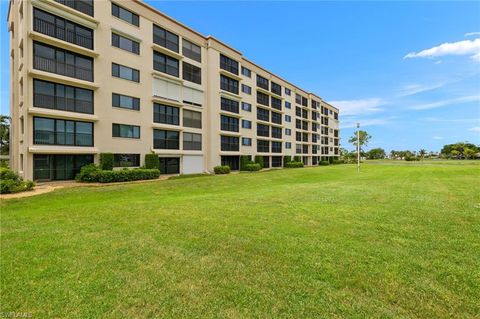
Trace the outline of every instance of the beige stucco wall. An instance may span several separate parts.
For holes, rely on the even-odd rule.
[[[291,109],[282,108],[282,153],[261,153],[267,156],[295,155],[295,93],[311,98],[321,99],[272,74],[243,57],[240,52],[211,37],[205,37],[164,15],[140,1],[117,1],[118,4],[140,15],[140,28],[132,25],[111,15],[111,1],[95,1],[94,18],[50,0],[11,0],[8,21],[11,37],[11,103],[12,129],[11,166],[26,178],[33,179],[33,154],[39,153],[48,154],[95,154],[96,163],[100,152],[123,153],[140,153],[143,165],[144,155],[153,151],[159,155],[181,157],[187,155],[203,156],[203,171],[211,171],[213,167],[220,164],[220,155],[257,155],[256,136],[256,74],[260,75],[281,85],[283,101],[289,101],[292,105]],[[37,108],[33,108],[33,77],[94,90],[94,115]],[[84,147],[33,145],[33,116],[82,120],[94,122],[94,147]],[[94,82],[84,81],[33,69],[33,39],[94,58]],[[94,29],[94,50],[86,49],[33,31],[33,5],[54,14]],[[220,99],[222,95],[240,101],[240,114],[227,114],[233,117],[250,120],[252,124],[252,129],[242,129],[240,120],[240,133],[222,132],[222,134],[240,136],[240,152],[220,152],[220,113]],[[202,134],[202,151],[182,151],[182,135],[180,135],[180,150],[153,150],[153,131],[155,127]],[[180,112],[180,126],[175,126],[153,123],[153,102],[169,104],[185,109],[202,112],[202,129],[183,127]],[[202,107],[169,101],[153,96],[153,86],[156,78],[169,80],[183,86],[203,91]],[[229,72],[219,70],[219,53],[233,58],[253,72],[251,77],[228,75],[240,80],[240,93],[237,97],[220,91],[220,74]],[[153,54],[155,50],[180,59],[179,79],[153,70]],[[153,23],[179,35],[180,55],[153,43]],[[140,42],[140,56],[110,45],[112,30]],[[111,76],[111,63],[113,62],[140,70],[140,84]],[[141,127],[140,139],[112,138],[112,123],[137,125]],[[130,110],[112,107],[112,92],[141,98],[139,111]],[[182,60],[202,68],[202,85],[182,80]],[[181,43],[184,38],[202,47],[202,63],[197,62],[181,55]],[[252,104],[252,112],[246,112],[241,109],[241,101]],[[242,82],[252,88],[251,96],[241,92]],[[241,146],[241,137],[252,138],[252,146]],[[329,115],[329,128],[338,129],[338,122],[333,120],[333,115]],[[284,95],[284,86],[292,91],[291,97]],[[285,122],[285,113],[293,118],[290,123]],[[285,136],[285,128],[291,128],[291,136]],[[285,149],[285,142],[291,142],[292,149]],[[310,138],[310,156],[321,156],[320,152],[312,155]],[[338,113],[334,107],[325,103],[326,107]],[[24,120],[23,135],[20,124],[22,116]],[[19,52],[23,45],[23,58]],[[317,142],[320,151],[320,137]],[[316,133],[320,134],[320,127]]]

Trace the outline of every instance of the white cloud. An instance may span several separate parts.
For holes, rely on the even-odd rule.
[[[472,132],[480,133],[480,126],[476,126],[478,127],[473,127],[468,130]]]
[[[442,61],[440,60],[438,60],[433,63],[437,65],[442,63]]]
[[[342,115],[357,115],[378,112],[383,110],[379,107],[387,103],[380,98],[370,98],[368,99],[346,100],[332,101],[328,103],[332,104],[332,105],[339,108]]]
[[[427,58],[444,56],[449,55],[470,55],[472,59],[476,61],[480,61],[480,38],[472,40],[465,40],[451,43],[447,42],[437,46],[417,52],[411,52],[406,55],[403,59],[414,58]]]
[[[416,84],[412,84],[404,85],[399,91],[399,96],[403,97],[408,96],[414,95],[420,93],[433,90],[439,88],[443,87],[446,83],[439,83],[437,84],[430,85]]]
[[[475,102],[480,101],[480,95],[468,95],[470,96],[465,96],[453,99],[445,100],[429,103],[414,105],[410,107],[410,109],[419,110],[423,110],[437,108],[445,106],[454,104],[458,104],[470,102]]]
[[[466,33],[464,36],[466,37],[471,36],[475,36],[480,35],[480,32],[468,32],[470,33]]]
[[[440,140],[444,138],[440,136],[439,136],[433,136],[433,139],[438,140]]]

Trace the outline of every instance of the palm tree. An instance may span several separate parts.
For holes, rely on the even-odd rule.
[[[427,153],[428,152],[424,149],[422,149],[419,151],[419,155],[421,158],[423,160],[425,156]]]

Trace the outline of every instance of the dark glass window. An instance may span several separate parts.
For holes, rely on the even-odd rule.
[[[304,130],[308,130],[308,121],[302,121],[302,129]]]
[[[116,154],[118,153],[114,154],[114,162],[113,166],[116,167],[139,167],[140,165],[140,154]]]
[[[93,30],[42,10],[34,8],[34,16],[33,25],[34,31],[74,44],[90,49],[93,49]]]
[[[304,142],[308,142],[309,138],[308,140],[308,133],[302,133],[302,141]]]
[[[290,109],[291,109],[291,103],[286,101],[285,101],[285,108]]]
[[[179,132],[177,131],[173,131],[154,129],[154,149],[174,149],[178,150],[179,148]]]
[[[285,135],[290,136],[291,134],[291,129],[286,128],[285,131]]]
[[[285,88],[285,94],[288,96],[292,95],[291,94],[291,90],[287,88]]]
[[[221,139],[221,151],[239,151],[239,137],[229,136],[223,136],[222,134]]]
[[[269,90],[269,80],[259,75],[257,75],[257,86],[262,88],[266,90]]]
[[[74,179],[76,175],[80,172],[81,167],[93,163],[93,155],[89,154],[85,155],[77,155],[65,154],[59,155],[33,154],[33,160],[34,180],[38,181],[65,180]]]
[[[269,97],[268,95],[261,92],[257,91],[257,103],[267,106],[269,106]]]
[[[118,18],[136,26],[139,26],[139,16],[136,14],[128,10],[121,7],[114,3],[112,3],[112,15]]]
[[[155,124],[156,123],[160,123],[174,125],[179,125],[179,108],[172,106],[155,103],[154,104],[153,115]]]
[[[289,115],[285,115],[285,122],[291,122],[291,116]]]
[[[242,92],[250,95],[251,93],[251,87],[244,84],[242,84]]]
[[[239,119],[223,115],[221,115],[221,130],[226,131],[240,132],[239,131]]]
[[[240,170],[239,169],[239,163],[240,157],[238,156],[221,156],[221,165],[229,166],[232,171]]]
[[[302,106],[308,106],[308,99],[304,97],[302,97]]]
[[[221,89],[232,93],[237,94],[239,93],[239,83],[238,81],[231,78],[227,77],[223,75],[220,75],[220,85]]]
[[[280,156],[272,156],[272,167],[282,167],[282,157]],[[272,147],[273,149],[273,146]]]
[[[302,121],[300,119],[296,119],[296,128],[298,129],[302,129]]]
[[[171,50],[178,53],[179,51],[179,37],[175,34],[160,27],[155,25],[153,25],[153,41],[154,43]]]
[[[55,1],[71,8],[88,15],[93,17],[94,15],[94,1],[92,0],[55,0]]]
[[[308,154],[309,150],[309,146],[304,144],[305,145],[302,145],[303,154]]]
[[[276,127],[272,126],[271,130],[271,134],[273,138],[282,138],[282,128],[280,127]]]
[[[280,96],[282,95],[282,87],[278,84],[272,81],[271,84],[271,92]]]
[[[82,113],[93,114],[94,112],[94,104],[93,91],[91,90],[81,88],[35,79],[33,80],[34,87],[33,106],[36,107],[60,110]]]
[[[278,124],[282,124],[282,115],[281,113],[271,112],[271,121],[274,123]]]
[[[271,152],[274,153],[281,153],[282,151],[282,142],[272,141],[271,144]]]
[[[238,75],[239,73],[239,67],[238,62],[228,57],[221,54],[220,55],[220,68],[228,71],[234,74]]]
[[[274,108],[278,110],[281,110],[282,108],[282,101],[280,99],[273,97],[271,97],[271,104],[272,108]]]
[[[34,144],[47,145],[60,145],[83,146],[93,146],[93,123],[88,122],[54,119],[38,117],[34,117]]]
[[[242,102],[242,110],[246,111],[251,112],[251,104],[246,102]]]
[[[34,68],[39,70],[75,78],[93,82],[93,60],[92,58],[48,45],[34,41],[33,54],[34,52]]]
[[[153,68],[158,71],[164,73],[177,77],[179,76],[179,61],[176,59],[165,54],[154,51],[153,60]]]
[[[261,152],[266,153],[270,152],[270,148],[269,141],[267,140],[257,140],[257,152]]]
[[[239,102],[237,101],[222,97],[221,98],[221,110],[239,114]]]
[[[291,149],[291,143],[289,142],[285,142],[285,149]]]
[[[203,113],[194,111],[183,109],[183,126],[187,127],[198,128],[202,128],[202,114]]]
[[[136,97],[129,96],[115,93],[112,93],[112,106],[122,108],[134,110],[140,110],[140,99]]]
[[[201,62],[201,47],[187,40],[183,39],[182,40],[182,52],[184,56],[189,58],[198,62]]]
[[[242,137],[242,145],[245,146],[251,146],[252,140],[251,138]]]
[[[112,126],[112,137],[130,138],[139,139],[140,137],[140,126],[132,125],[121,124],[113,123]]]
[[[257,124],[257,136],[269,137],[270,135],[270,127],[267,125],[261,124]]]
[[[140,55],[140,44],[136,41],[130,39],[114,33],[113,32],[111,36],[112,46]]]
[[[247,68],[242,66],[241,69],[241,71],[242,75],[247,76],[245,77],[251,78],[251,70]]]
[[[249,129],[251,129],[252,125],[252,122],[248,120],[242,120],[242,128]]]
[[[112,76],[132,81],[136,82],[140,82],[140,71],[126,66],[115,63],[112,63]]]
[[[199,84],[201,84],[201,68],[195,66],[185,62],[183,62],[183,72],[182,70],[184,80]]]
[[[304,109],[302,109],[302,118],[307,119],[308,119],[308,111]]]
[[[302,140],[302,133],[300,132],[296,132],[296,141],[297,141],[301,142]]]
[[[160,167],[160,169],[161,173],[166,174],[179,174],[180,172],[180,158],[176,157],[159,157]]]
[[[296,94],[295,97],[295,101],[297,104],[301,104],[302,100],[302,97],[298,94]]]
[[[202,135],[200,134],[183,132],[183,149],[186,150],[202,150]]]
[[[268,123],[269,119],[269,114],[270,112],[268,110],[260,108],[257,108],[257,120],[267,121]]]

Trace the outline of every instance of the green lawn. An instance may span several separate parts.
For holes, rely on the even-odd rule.
[[[411,165],[365,164],[361,173],[357,174],[355,165],[347,165],[187,178],[138,184],[69,188],[33,197],[1,202],[1,312],[31,312],[34,318],[146,318],[159,317],[236,318],[393,317],[438,318],[442,317],[477,318],[480,313],[480,165],[471,162],[460,165],[448,164]]]

